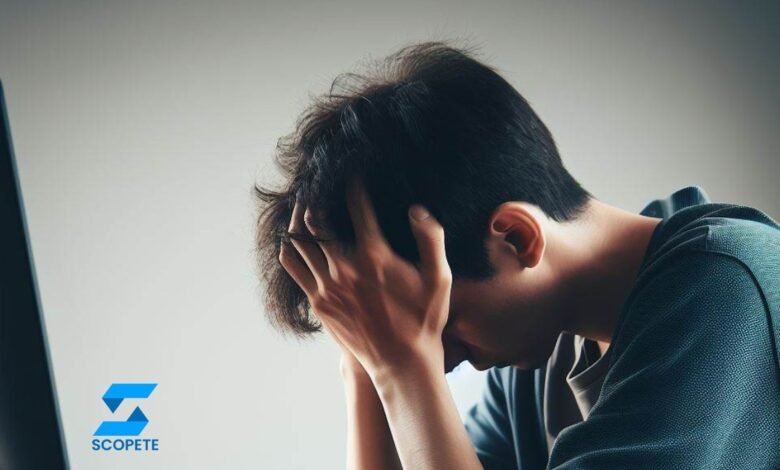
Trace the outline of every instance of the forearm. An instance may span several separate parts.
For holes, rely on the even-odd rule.
[[[375,378],[374,382],[383,405],[400,459],[404,467],[423,470],[434,470],[445,469],[462,470],[483,469],[463,424],[449,390],[442,368],[433,366],[428,362],[421,361],[409,367],[404,367],[397,371],[385,373]]]
[[[342,377],[344,381],[347,406],[347,470],[398,470],[402,468],[395,447],[382,404],[371,380],[359,364],[355,365],[345,364],[342,359]]]

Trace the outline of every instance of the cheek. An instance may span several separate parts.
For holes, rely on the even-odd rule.
[[[495,336],[500,327],[500,322],[496,321],[502,316],[495,311],[496,307],[484,296],[475,293],[470,295],[464,295],[451,304],[450,316],[451,314],[450,331],[463,342],[473,345],[486,346],[495,341]]]
[[[465,343],[471,346],[474,351],[489,356],[510,356],[515,354],[528,355],[527,347],[533,348],[537,339],[535,336],[539,333],[531,315],[499,296],[494,288],[492,293],[471,287],[462,289],[453,295],[451,306],[452,321],[450,325],[452,333]]]
[[[491,289],[482,282],[455,280],[451,290],[451,310],[455,311],[459,316],[473,316],[477,313],[491,309],[491,301],[495,294],[495,289]]]
[[[468,346],[478,362],[502,362],[510,361],[525,368],[542,366],[552,350],[558,333],[542,307],[532,302],[532,292],[518,292],[517,288],[513,289],[502,288],[502,280],[494,280],[489,287],[484,283],[462,282],[458,284],[453,283],[451,302],[451,311],[452,321],[449,325],[453,335]]]

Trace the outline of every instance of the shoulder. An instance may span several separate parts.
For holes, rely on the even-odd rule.
[[[653,276],[648,278],[626,306],[621,324],[612,339],[610,364],[599,401],[603,407],[608,403],[616,409],[642,408],[643,401],[651,397],[655,411],[666,419],[679,419],[693,409],[693,415],[710,419],[714,422],[727,422],[730,416],[741,415],[742,411],[728,407],[716,413],[705,406],[739,402],[753,396],[756,403],[746,412],[747,416],[777,405],[780,366],[776,318],[771,315],[764,293],[750,269],[737,258],[705,250],[691,249],[679,253],[673,261],[658,267]]]
[[[674,296],[674,292],[687,297],[711,289],[739,296],[762,296],[777,325],[780,306],[780,225],[768,215],[757,208],[727,203],[712,203],[703,189],[697,186],[690,186],[676,191],[668,197],[654,201],[647,205],[641,214],[663,219],[653,234],[631,293],[625,303],[624,316],[648,303],[654,304]],[[673,286],[663,285],[672,280]]]
[[[684,207],[669,215],[661,223],[651,243],[649,257],[645,264],[664,259],[679,252],[694,249],[715,252],[739,258],[752,258],[758,253],[772,250],[776,253],[780,243],[780,225],[767,214],[753,207],[721,203],[706,203]]]
[[[683,208],[663,221],[654,236],[633,288],[625,302],[620,321],[613,337],[613,354],[618,355],[639,335],[654,338],[662,344],[682,343],[687,336],[707,331],[722,338],[737,335],[747,341],[762,337],[776,344],[780,338],[780,240],[780,226],[769,216],[755,208],[724,203],[704,203]],[[780,357],[780,346],[775,348],[776,357]]]
[[[720,255],[730,258],[743,265],[756,279],[761,288],[765,290],[777,290],[780,277],[780,226],[768,215],[754,208],[734,205],[724,205],[707,217],[708,233],[705,250],[711,253]]]
[[[624,305],[624,310],[612,341],[611,350],[613,367],[619,361],[629,370],[643,365],[647,361],[663,362],[667,360],[677,363],[680,371],[703,366],[703,362],[709,362],[708,368],[739,362],[748,369],[757,364],[765,364],[768,359],[780,366],[779,331],[776,299],[780,292],[780,273],[773,276],[766,274],[772,270],[777,270],[780,265],[758,260],[754,262],[742,255],[715,249],[720,243],[710,243],[708,234],[696,246],[682,249],[660,261],[642,277]],[[756,269],[760,271],[764,281],[760,281]],[[741,354],[722,354],[724,350]],[[771,300],[775,302],[774,309],[770,306]]]
[[[763,290],[756,280],[748,266],[739,259],[735,257],[702,249],[686,249],[658,262],[640,277],[625,303],[622,321],[628,323],[641,321],[645,322],[650,321],[659,322],[674,316],[684,316],[691,322],[697,319],[696,314],[706,314],[709,320],[715,320],[719,311],[729,315],[731,320],[735,320],[735,313],[744,312],[749,305],[762,304]]]
[[[777,462],[778,454],[763,452],[777,442],[780,419],[780,381],[776,333],[762,292],[749,268],[737,258],[701,249],[683,249],[655,268],[629,300],[610,347],[610,364],[598,400],[586,421],[566,429],[559,436],[552,451],[550,468],[624,468],[641,461],[654,468],[677,468],[692,465],[697,468],[737,468],[737,464],[754,468],[770,468],[766,462]]]
[[[705,203],[684,208],[663,220],[653,237],[626,305],[631,306],[641,299],[657,298],[652,291],[666,279],[673,279],[676,290],[689,292],[707,288],[728,288],[732,291],[737,287],[746,286],[729,284],[730,279],[737,278],[744,284],[751,279],[760,295],[780,295],[780,225],[762,211],[746,206],[718,203]],[[777,301],[769,305],[780,305]]]
[[[780,263],[778,245],[780,230],[776,223],[758,210],[741,206],[705,203],[686,207],[667,216],[655,232],[634,287],[628,297],[610,346],[610,363],[600,395],[587,420],[562,431],[550,454],[550,468],[620,468],[634,466],[638,460],[652,468],[677,468],[687,466],[702,468],[775,468],[780,456],[775,450],[780,422],[780,334],[777,310],[780,305]]]

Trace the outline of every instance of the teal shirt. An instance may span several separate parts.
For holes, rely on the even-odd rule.
[[[624,306],[611,342],[609,364],[600,393],[587,418],[562,430],[548,450],[542,416],[544,369],[522,370],[512,367],[490,369],[483,397],[467,414],[465,426],[485,469],[673,469],[684,468],[709,469],[780,469],[780,226],[760,210],[732,204],[710,203],[702,189],[692,186],[649,204],[641,214],[663,218],[652,235],[636,281]]]

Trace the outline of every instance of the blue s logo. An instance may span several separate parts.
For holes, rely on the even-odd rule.
[[[113,414],[125,398],[142,399],[148,398],[158,384],[152,383],[113,383],[105,393],[102,399]],[[95,432],[93,436],[138,436],[148,424],[148,420],[139,407],[136,407],[126,421],[106,421],[102,422]]]

